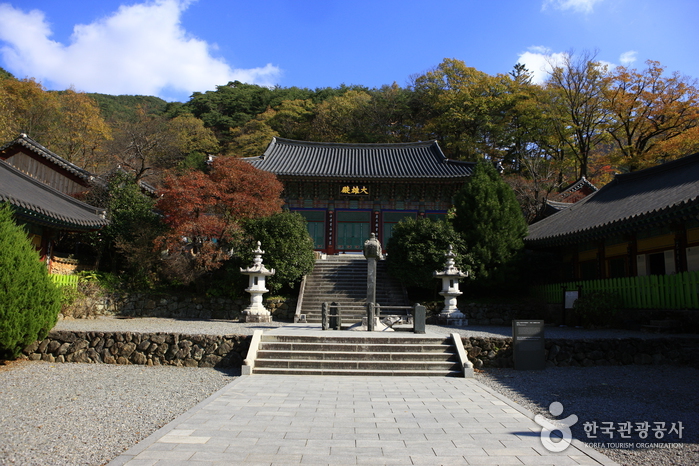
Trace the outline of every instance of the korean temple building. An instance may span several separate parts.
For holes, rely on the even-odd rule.
[[[274,138],[262,156],[245,159],[255,167],[275,174],[284,186],[285,207],[304,216],[316,250],[331,254],[359,252],[371,233],[375,233],[386,248],[394,226],[404,218],[428,217],[433,219],[444,217],[453,203],[453,197],[470,176],[474,167],[473,163],[450,160],[446,158],[436,141],[388,144],[360,144],[313,142]]]
[[[530,226],[525,242],[529,248],[555,252],[564,264],[561,281],[615,278],[651,275],[665,275],[699,270],[699,153],[639,171],[618,175],[607,185],[552,215]]]
[[[62,158],[23,133],[16,139],[0,147],[0,202],[5,202],[12,206],[16,221],[25,227],[32,242],[51,271],[52,251],[53,242],[60,232],[75,232],[96,231],[107,225],[106,213],[104,209],[91,206],[73,197],[74,194],[86,191],[95,178],[89,173]]]

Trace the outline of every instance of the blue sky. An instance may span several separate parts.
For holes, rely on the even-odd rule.
[[[545,77],[545,64],[570,51],[598,50],[597,58],[611,66],[624,65],[643,70],[647,59],[659,61],[669,71],[699,79],[699,27],[699,3],[695,0],[368,0],[348,2],[309,0],[0,0],[0,66],[20,78],[33,77],[49,89],[73,89],[89,92],[156,95],[167,100],[186,101],[193,91],[204,92],[233,80],[259,84],[315,88],[354,84],[376,87],[395,82],[404,87],[412,75],[421,74],[438,65],[445,58],[455,58],[490,75],[509,72],[518,61],[524,63],[542,81]]]

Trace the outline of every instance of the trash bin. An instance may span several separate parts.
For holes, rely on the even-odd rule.
[[[514,366],[516,370],[543,370],[545,367],[545,353],[544,320],[512,320],[513,340]]]

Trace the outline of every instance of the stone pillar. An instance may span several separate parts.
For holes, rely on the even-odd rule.
[[[367,309],[368,329],[373,332],[375,325],[375,320],[379,317],[374,315],[374,313],[370,311],[376,303],[376,280],[377,282],[376,272],[377,268],[376,261],[382,258],[382,250],[381,245],[376,237],[375,233],[371,233],[370,237],[364,244],[363,251],[364,255],[367,260]]]

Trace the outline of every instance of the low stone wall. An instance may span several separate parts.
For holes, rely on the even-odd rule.
[[[229,335],[225,336],[152,333],[85,332],[51,331],[45,340],[35,342],[23,351],[31,360],[42,360],[52,362],[67,362],[154,365],[168,365],[190,367],[241,367],[248,351],[251,335]]]
[[[459,303],[459,308],[469,321],[470,325],[511,325],[512,320],[517,319],[546,318],[549,310],[539,302],[523,302],[515,304],[490,304],[470,303],[466,302]]]
[[[218,319],[235,320],[239,318],[242,312],[249,304],[249,299],[237,299],[217,297],[210,297],[187,294],[124,294],[110,293],[105,295],[95,296],[87,296],[76,301],[65,314],[79,318],[103,315],[115,315],[141,317],[158,317],[204,319]],[[276,320],[285,320],[292,321],[295,310],[295,300],[271,297],[263,302]]]
[[[699,367],[699,338],[655,338],[651,339],[627,338],[620,339],[569,340],[555,339],[547,339],[545,343],[547,365],[561,367],[575,366],[582,367],[601,365],[660,364]],[[511,338],[489,338],[463,337],[462,341],[470,359],[476,368],[489,367],[513,367],[513,351]]]

